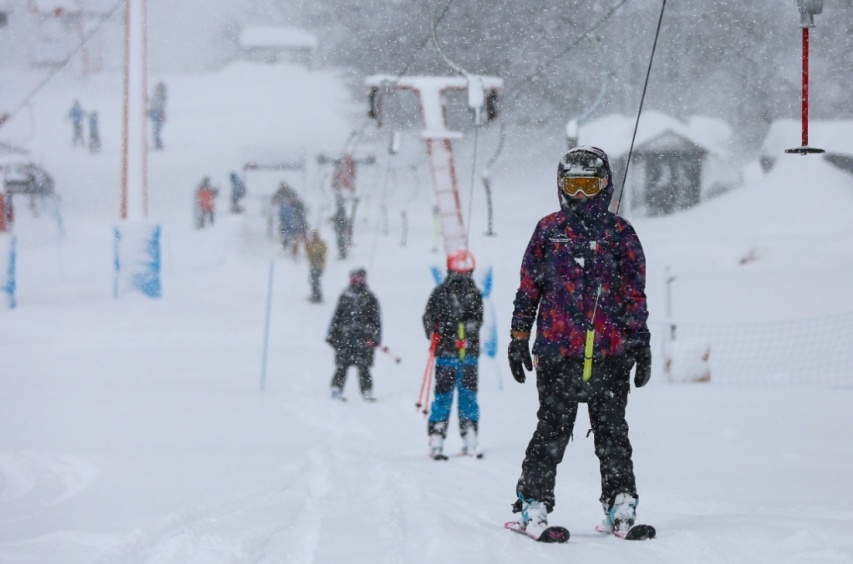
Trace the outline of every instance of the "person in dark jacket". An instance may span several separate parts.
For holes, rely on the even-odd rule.
[[[348,369],[352,365],[358,369],[360,390],[363,398],[367,401],[374,401],[372,376],[369,369],[374,363],[375,348],[381,344],[381,323],[379,302],[375,296],[368,288],[366,282],[366,272],[362,267],[350,272],[349,286],[340,296],[330,324],[326,340],[335,350],[335,358],[336,368],[331,385],[332,398],[341,400]]]
[[[463,453],[469,456],[478,456],[477,439],[479,419],[479,406],[477,400],[478,378],[479,333],[483,320],[483,298],[472,277],[475,266],[474,257],[464,249],[447,257],[447,277],[430,295],[423,318],[423,324],[427,337],[433,340],[435,359],[435,386],[428,424],[430,455],[437,460],[444,460],[443,443],[446,437],[453,399],[454,390],[458,391],[458,416],[460,431],[464,444]]]
[[[645,292],[645,259],[639,238],[629,222],[607,210],[613,191],[612,174],[607,155],[599,148],[581,146],[568,151],[558,165],[557,184],[561,210],[540,219],[522,259],[520,283],[515,299],[508,356],[512,374],[519,383],[525,382],[525,370],[533,370],[528,341],[534,320],[538,327],[533,352],[537,357],[538,425],[528,445],[516,489],[517,498],[512,509],[521,513],[518,523],[533,535],[547,527],[547,515],[555,505],[554,489],[557,469],[572,434],[579,402],[587,404],[601,476],[601,502],[606,516],[599,530],[624,536],[635,523],[638,498],[625,413],[631,368],[636,364],[634,383],[639,388],[648,382],[651,372],[650,334],[647,325],[648,313]]]

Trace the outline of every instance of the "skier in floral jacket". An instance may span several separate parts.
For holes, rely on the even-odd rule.
[[[534,320],[538,326],[533,352],[537,359],[536,369],[539,400],[538,425],[527,448],[513,510],[521,513],[518,524],[533,536],[547,527],[547,515],[555,505],[554,490],[557,469],[572,434],[579,402],[587,403],[602,480],[601,502],[606,516],[600,530],[624,536],[634,523],[638,498],[625,416],[631,368],[636,364],[635,386],[646,385],[652,372],[645,290],[645,258],[636,232],[628,221],[607,210],[613,193],[612,173],[606,153],[596,147],[578,147],[568,152],[558,164],[557,184],[561,210],[539,220],[521,264],[521,282],[515,298],[508,355],[512,374],[519,383],[525,382],[525,371],[534,369],[528,343]]]

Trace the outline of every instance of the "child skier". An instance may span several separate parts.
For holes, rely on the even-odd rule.
[[[423,326],[428,338],[435,339],[435,390],[428,423],[428,431],[430,454],[435,460],[446,460],[443,450],[452,405],[454,390],[458,391],[458,409],[459,429],[464,443],[463,454],[470,456],[479,456],[477,441],[479,414],[479,406],[477,400],[478,377],[479,333],[483,320],[483,298],[472,277],[475,266],[474,256],[465,250],[460,250],[450,255],[447,260],[447,277],[430,295],[423,318]]]

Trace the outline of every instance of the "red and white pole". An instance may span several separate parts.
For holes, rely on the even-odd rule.
[[[809,69],[808,65],[809,45],[809,28],[805,26],[802,30],[802,147],[808,146],[808,101]]]
[[[787,149],[785,153],[809,154],[826,152],[822,149],[809,147],[808,117],[809,99],[809,28],[814,26],[813,16],[822,12],[823,0],[798,0],[798,8],[801,16],[802,38],[802,95],[801,99],[802,129],[801,146],[791,149]]]
[[[122,160],[120,217],[124,220],[131,218],[147,218],[147,150],[146,133],[147,77],[146,0],[125,0],[125,32],[124,55]]]

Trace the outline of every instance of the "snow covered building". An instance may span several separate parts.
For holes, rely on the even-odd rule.
[[[740,176],[730,164],[729,144],[732,137],[731,127],[720,119],[703,116],[693,116],[684,122],[660,112],[651,110],[642,113],[620,209],[638,215],[665,215],[694,206],[704,200],[725,192],[741,183]],[[585,123],[578,132],[578,144],[602,147],[610,157],[617,189],[621,185],[634,128],[635,117],[612,114]]]
[[[823,159],[853,175],[853,120],[841,121],[809,121],[809,145],[824,149]],[[769,172],[774,167],[779,158],[785,155],[785,150],[800,146],[802,137],[802,120],[777,120],[772,124],[763,142],[760,155],[760,161],[763,172]]]
[[[317,37],[309,32],[298,28],[278,26],[254,26],[244,28],[241,32],[239,38],[239,45],[243,58],[253,61],[267,63],[290,62],[312,66],[318,43]]]

